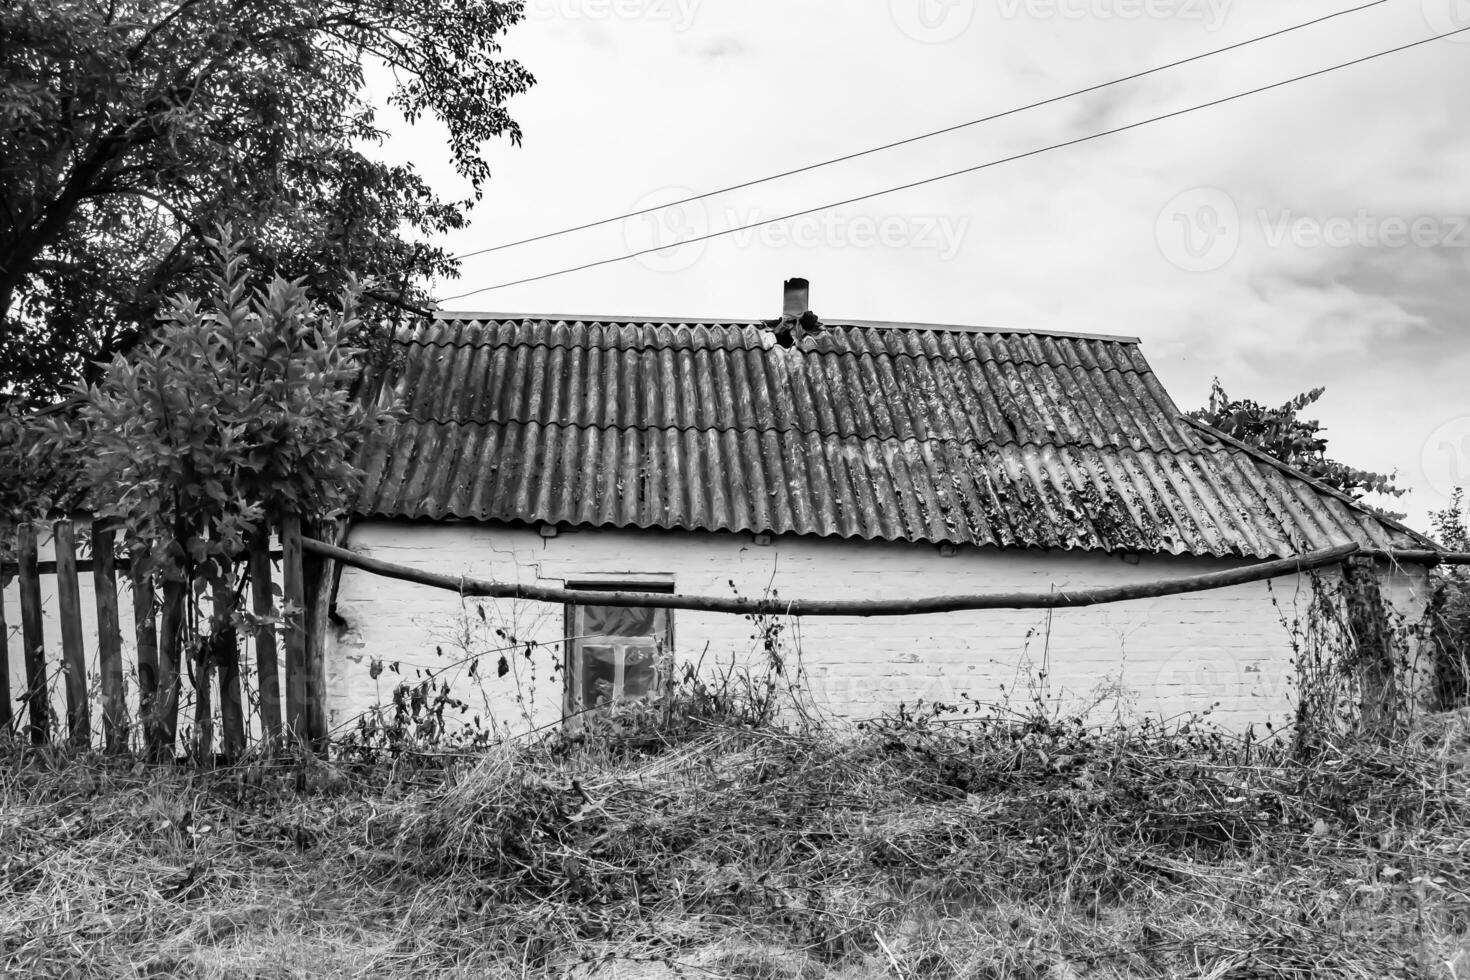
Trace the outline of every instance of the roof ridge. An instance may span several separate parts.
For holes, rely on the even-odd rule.
[[[551,314],[522,314],[483,312],[438,311],[432,320],[419,322],[533,322],[603,324],[627,326],[716,326],[761,328],[771,321],[757,318],[692,318]],[[830,318],[822,321],[824,327],[852,327],[862,329],[899,330],[1004,335],[1019,335],[1103,341],[1138,346],[1143,342],[1137,336],[1059,330],[1055,329],[856,319],[850,318]]]

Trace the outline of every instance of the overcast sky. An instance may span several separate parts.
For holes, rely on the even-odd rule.
[[[1394,504],[1422,528],[1456,481],[1470,484],[1470,178],[1470,33],[1277,90],[885,197],[639,259],[445,302],[450,310],[746,319],[779,315],[783,277],[811,278],[813,308],[824,317],[986,325],[1133,335],[1181,409],[1204,404],[1213,375],[1233,394],[1276,403],[1312,386],[1329,389],[1317,408],[1337,457],[1360,467],[1396,472],[1413,494]],[[464,253],[714,189],[1048,98],[1357,5],[1353,0],[627,0],[528,0],[528,19],[507,37],[507,50],[539,78],[532,92],[511,104],[526,141],[488,147],[495,174],[471,227],[448,242]],[[435,284],[444,297],[800,210],[1059,143],[1226,96],[1470,24],[1470,0],[1391,0],[1374,8],[1162,74],[874,156],[585,232],[466,260],[460,281]],[[388,154],[414,160],[446,193],[460,192],[428,125],[395,129]]]

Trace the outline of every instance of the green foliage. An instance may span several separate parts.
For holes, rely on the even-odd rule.
[[[44,433],[33,418],[10,408],[0,408],[0,555],[12,536],[15,525],[23,521],[40,519],[67,512],[71,502],[76,464],[74,448],[53,445],[41,446]]]
[[[1370,492],[1399,497],[1406,491],[1394,485],[1394,477],[1352,467],[1327,456],[1327,441],[1320,421],[1300,418],[1300,413],[1319,399],[1326,389],[1321,387],[1299,394],[1278,407],[1272,408],[1250,399],[1231,399],[1217,378],[1213,383],[1208,406],[1188,414],[1232,437],[1300,470],[1309,476],[1357,500]],[[1385,515],[1396,518],[1403,515]]]
[[[209,228],[232,222],[258,272],[299,279],[320,295],[337,292],[353,275],[364,283],[365,323],[398,312],[424,297],[414,282],[455,272],[451,256],[423,240],[462,226],[472,201],[442,201],[411,166],[386,165],[367,154],[383,137],[365,82],[369,71],[389,85],[387,101],[408,119],[433,116],[447,127],[449,156],[477,195],[490,173],[479,148],[495,136],[521,137],[504,104],[534,81],[518,63],[501,57],[500,37],[523,13],[517,0],[118,0],[105,4],[68,0],[18,0],[0,6],[0,324],[0,395],[49,402],[83,375],[89,363],[129,349],[149,332],[166,296],[206,284]]]
[[[1434,588],[1429,609],[1429,619],[1435,659],[1435,701],[1440,708],[1450,708],[1464,704],[1470,694],[1470,566],[1445,566],[1435,570]],[[1450,551],[1470,552],[1470,511],[1467,507],[1463,488],[1456,488],[1449,507],[1431,514],[1435,538]]]
[[[1455,489],[1449,507],[1431,514],[1431,521],[1435,538],[1448,550],[1460,552],[1470,552],[1470,510],[1466,510],[1465,491],[1462,487]]]
[[[223,569],[244,551],[246,539],[268,518],[286,510],[327,518],[345,507],[360,476],[350,460],[362,439],[384,414],[366,409],[348,390],[358,368],[343,338],[355,328],[355,293],[348,288],[337,310],[315,304],[302,283],[275,279],[265,289],[252,289],[245,272],[246,256],[227,240],[210,242],[218,255],[208,305],[177,296],[170,301],[157,337],[130,357],[115,356],[99,386],[77,389],[82,402],[75,416],[44,419],[35,452],[70,454],[77,460],[79,484],[96,515],[121,519],[128,544],[148,547],[151,567],[171,580],[204,581],[207,563]]]

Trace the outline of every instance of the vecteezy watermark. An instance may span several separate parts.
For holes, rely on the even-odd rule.
[[[1463,415],[1439,425],[1425,441],[1421,454],[1421,472],[1428,487],[1448,500],[1456,488],[1464,488],[1470,492],[1470,415]]]
[[[1463,43],[1470,43],[1470,13],[1470,0],[1420,0],[1424,20],[1435,35],[1450,35],[1447,40]]]
[[[1446,248],[1470,249],[1470,215],[1379,216],[1360,208],[1354,215],[1322,218],[1311,215],[1300,215],[1288,210],[1273,213],[1263,210],[1256,213],[1267,244],[1272,249],[1288,245],[1300,248]]]
[[[1152,696],[1152,710],[1167,717],[1212,711],[1224,714],[1244,714],[1263,718],[1284,709],[1287,705],[1289,680],[1285,661],[1275,663],[1265,657],[1227,649],[1186,649],[1174,654],[1162,663],[1154,679],[1152,690],[1143,690],[1144,697]]]
[[[696,192],[686,187],[671,187],[655,191],[641,198],[630,211],[631,216],[623,221],[624,239],[629,251],[635,254],[636,261],[652,271],[666,273],[680,272],[691,268],[704,254],[708,242],[702,238],[709,233],[709,217],[706,208],[695,198]]]
[[[1119,21],[1160,20],[1195,22],[1212,32],[1222,28],[1236,0],[983,0],[994,4],[999,17],[1008,20]],[[974,20],[980,0],[889,0],[891,18],[903,33],[918,41],[937,44],[954,40],[966,32]]]
[[[971,219],[965,216],[893,215],[878,217],[863,215],[850,216],[839,212],[824,212],[775,221],[764,221],[760,211],[726,211],[726,227],[739,228],[728,236],[741,248],[756,244],[769,248],[840,249],[883,249],[932,252],[942,261],[952,260],[960,252]]]
[[[966,216],[938,215],[849,215],[835,210],[773,220],[758,210],[727,209],[714,216],[688,188],[666,188],[641,198],[623,224],[625,243],[643,266],[657,272],[681,272],[693,266],[703,255],[711,232],[741,248],[756,246],[772,249],[884,249],[934,253],[942,262],[952,260],[960,251],[972,220]]]
[[[976,0],[889,0],[891,18],[901,31],[912,39],[925,43],[937,44],[951,41],[964,34],[974,20],[976,9]]]
[[[1228,17],[1234,0],[994,0],[1002,19],[1066,20],[1071,21],[1117,21],[1162,20],[1196,22],[1211,32],[1221,29]]]
[[[686,31],[692,24],[702,0],[527,0],[525,11],[526,20],[559,21],[581,21],[642,20],[669,23],[676,32]]]
[[[1193,272],[1206,272],[1221,268],[1234,257],[1241,241],[1241,223],[1238,209],[1231,195],[1217,188],[1196,188],[1177,195],[1160,211],[1155,224],[1155,238],[1164,257],[1178,268]]]
[[[1289,209],[1259,209],[1246,221],[1231,196],[1216,188],[1195,188],[1175,196],[1160,212],[1155,225],[1155,238],[1163,256],[1178,268],[1195,272],[1213,271],[1223,267],[1236,255],[1246,230],[1258,235],[1266,248],[1457,249],[1470,263],[1470,215],[1442,214],[1377,214],[1363,207],[1352,213],[1326,216],[1299,213]]]

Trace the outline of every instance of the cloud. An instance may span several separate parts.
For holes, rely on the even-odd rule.
[[[750,47],[741,39],[732,35],[721,35],[704,42],[694,49],[695,56],[701,60],[710,61],[741,57],[750,54]]]

